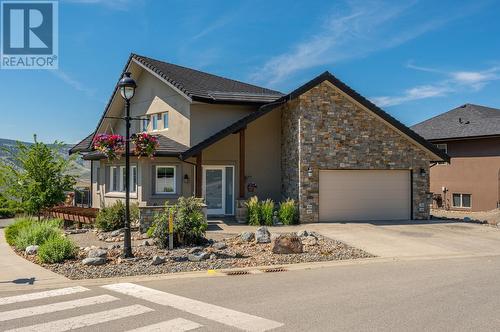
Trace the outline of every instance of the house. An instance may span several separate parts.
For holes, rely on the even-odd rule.
[[[415,125],[411,128],[416,132],[434,144],[452,158],[450,163],[438,163],[432,167],[430,172],[431,190],[434,197],[433,207],[455,210],[480,211],[491,210],[500,207],[500,109],[471,104],[466,104]]]
[[[204,197],[209,215],[234,215],[239,202],[254,195],[262,199],[270,198],[277,202],[289,196],[298,202],[301,222],[368,220],[426,219],[429,215],[429,167],[431,162],[448,161],[447,155],[347,86],[327,71],[290,93],[286,94],[137,55],[132,53],[124,70],[132,73],[139,86],[131,103],[132,117],[143,119],[132,125],[132,132],[146,131],[158,135],[160,147],[153,160],[145,158],[132,158],[132,200],[138,202],[144,215],[169,200],[192,195]],[[124,103],[116,88],[94,132],[71,149],[71,153],[82,152],[85,159],[92,161],[92,201],[94,207],[101,207],[124,197],[124,159],[109,163],[102,154],[92,150],[93,137],[99,133],[124,133],[124,122],[116,118],[124,115]]]

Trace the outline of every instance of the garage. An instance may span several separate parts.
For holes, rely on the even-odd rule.
[[[382,220],[410,220],[411,206],[411,183],[409,170],[320,170],[319,175],[319,221],[359,221]]]

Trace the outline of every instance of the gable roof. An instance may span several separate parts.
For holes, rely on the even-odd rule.
[[[94,133],[92,133],[89,135],[70,149],[69,152],[70,155],[75,153],[82,152],[90,152],[91,150],[91,145],[94,137]]]
[[[181,154],[181,159],[185,159],[195,155],[208,146],[229,135],[243,128],[251,122],[266,114],[280,105],[286,102],[296,98],[323,82],[328,81],[336,87],[359,103],[367,109],[375,114],[396,128],[405,135],[413,140],[424,148],[445,161],[449,161],[449,156],[441,150],[387,113],[351,88],[341,81],[328,71],[325,72],[308,82],[286,95],[283,96],[272,103],[261,106],[258,111],[251,114],[237,121],[231,125],[208,138]]]
[[[222,102],[270,103],[283,95],[281,92],[238,81],[211,74],[197,70],[157,60],[136,54],[132,54],[132,58],[147,67],[194,100],[211,103]]]
[[[422,136],[429,140],[437,140],[463,138],[481,137],[485,136],[500,135],[500,109],[493,108],[472,104],[466,104],[412,126],[411,128]]]

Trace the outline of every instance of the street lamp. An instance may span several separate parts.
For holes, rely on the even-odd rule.
[[[123,97],[126,103],[126,114],[124,119],[126,123],[125,146],[125,210],[124,233],[124,239],[123,258],[129,258],[133,257],[131,245],[130,216],[130,150],[129,146],[130,142],[130,101],[133,97],[137,86],[135,80],[129,76],[131,76],[131,72],[125,72],[118,84],[121,96]]]

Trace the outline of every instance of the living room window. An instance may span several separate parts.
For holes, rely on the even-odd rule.
[[[462,208],[471,208],[471,194],[453,193],[453,207]]]
[[[112,166],[109,168],[110,180],[109,178],[110,190],[108,191],[112,192],[125,193],[125,166]],[[137,186],[137,167],[134,165],[130,165],[130,192],[135,194]]]
[[[175,166],[156,166],[155,192],[157,194],[172,194],[176,192],[176,170]]]

